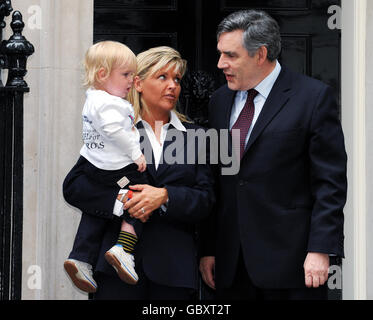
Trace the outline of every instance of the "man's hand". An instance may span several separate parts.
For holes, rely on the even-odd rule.
[[[328,278],[329,260],[329,254],[315,253],[308,253],[304,263],[305,279],[305,283],[308,288],[317,288],[322,285],[324,285]]]
[[[215,270],[215,257],[213,256],[208,256],[206,257],[202,257],[200,260],[200,264],[199,269],[202,275],[202,277],[204,281],[210,288],[215,289],[215,282],[214,278]]]

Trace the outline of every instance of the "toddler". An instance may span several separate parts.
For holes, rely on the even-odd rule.
[[[146,162],[140,148],[139,135],[134,125],[134,113],[132,105],[125,100],[132,86],[137,64],[135,55],[126,45],[113,41],[103,41],[93,45],[87,52],[85,56],[85,84],[87,88],[86,99],[82,113],[83,127],[83,145],[79,154],[87,160],[83,168],[84,174],[98,183],[113,187],[123,188],[129,184],[149,184],[145,173]],[[99,253],[106,220],[98,218],[89,218],[83,213],[75,239],[73,249],[64,264],[64,268],[76,286],[80,289],[87,292],[96,292],[97,284],[93,278],[92,267],[96,262]],[[141,223],[124,212],[121,228],[117,243],[105,255],[106,261],[113,266],[122,280],[130,284],[137,284],[138,278],[135,269],[133,253],[137,238],[134,226],[137,225],[136,230],[138,234],[141,229]],[[120,190],[124,198],[127,190]],[[122,206],[118,211],[122,214]],[[126,197],[130,196],[130,190]]]

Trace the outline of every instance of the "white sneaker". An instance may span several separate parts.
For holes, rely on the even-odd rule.
[[[136,284],[138,280],[138,276],[135,270],[135,266],[134,259],[133,255],[125,252],[122,246],[117,244],[105,253],[105,257],[108,263],[114,267],[119,276],[121,280],[129,284]]]
[[[73,259],[69,259],[64,262],[64,268],[73,282],[75,286],[84,291],[90,293],[96,292],[97,288],[97,284],[93,278],[92,267],[90,264]]]

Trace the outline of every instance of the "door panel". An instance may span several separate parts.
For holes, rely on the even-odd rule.
[[[155,46],[165,45],[173,47],[177,49],[182,53],[183,57],[189,61],[189,66],[194,67],[195,44],[193,35],[196,34],[195,24],[190,22],[188,17],[194,17],[194,8],[189,1],[165,1],[143,1],[118,0],[98,1],[96,0],[94,8],[94,41],[107,40],[116,40],[124,43],[130,47],[136,54],[140,52]],[[188,29],[184,28],[186,23],[188,23]]]
[[[158,10],[167,9],[176,9],[177,5],[177,0],[120,0],[113,0],[109,1],[103,0],[95,0],[95,8],[101,7],[102,8],[118,8],[139,9],[160,9]]]
[[[301,9],[308,9],[311,1],[305,0],[285,0],[287,1],[279,0],[270,0],[266,1],[258,0],[245,1],[239,0],[220,0],[222,10],[231,10],[235,11],[245,9],[249,7],[253,7],[262,9],[266,10],[271,9],[269,10],[278,9],[292,10]]]
[[[188,63],[190,71],[204,70],[218,78],[217,85],[222,85],[226,81],[216,66],[218,58],[216,50],[216,28],[218,23],[230,13],[240,9],[257,8],[267,10],[279,23],[283,39],[283,48],[280,61],[292,69],[319,79],[333,86],[338,95],[340,90],[340,29],[330,30],[327,24],[329,16],[327,12],[330,5],[340,5],[340,0],[266,0],[222,0],[218,1],[194,0],[183,1],[173,0],[95,0],[94,41],[108,39],[118,40],[125,43],[136,53],[157,45],[169,45],[179,50]]]

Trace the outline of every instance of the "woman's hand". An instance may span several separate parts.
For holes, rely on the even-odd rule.
[[[148,185],[136,185],[128,187],[132,190],[138,192],[133,192],[132,198],[125,203],[124,208],[133,217],[145,222],[148,220],[152,212],[160,207],[161,205],[166,203],[168,198],[168,194],[167,189],[163,188],[158,188]]]

